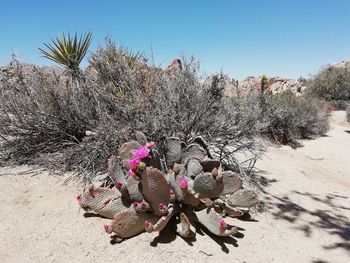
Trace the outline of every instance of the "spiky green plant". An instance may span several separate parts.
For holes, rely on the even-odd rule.
[[[268,79],[264,74],[261,78],[261,92],[264,93],[264,92],[267,88],[267,85]]]
[[[43,56],[44,57],[51,60],[55,62],[59,65],[65,67],[72,76],[76,76],[79,71],[79,65],[83,59],[86,54],[92,39],[92,34],[93,33],[89,32],[83,35],[81,34],[79,38],[76,32],[72,37],[69,32],[68,35],[62,34],[55,39],[57,40],[52,39],[52,43],[48,44],[44,43],[48,50],[39,49]]]

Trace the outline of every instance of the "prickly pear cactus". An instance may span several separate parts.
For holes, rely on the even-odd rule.
[[[239,174],[231,171],[223,171],[220,161],[211,158],[208,148],[208,144],[200,137],[193,139],[188,146],[178,138],[172,137],[165,140],[165,152],[158,152],[155,148],[155,142],[147,142],[146,136],[141,132],[136,132],[134,141],[127,142],[119,147],[118,156],[112,155],[108,161],[108,174],[113,188],[91,186],[85,189],[81,195],[77,196],[78,203],[85,211],[89,211],[114,220],[109,224],[104,226],[105,232],[110,233],[117,243],[145,231],[149,232],[160,231],[166,227],[170,222],[178,222],[176,228],[177,233],[184,238],[194,238],[198,224],[217,236],[225,236],[237,234],[237,227],[229,226],[222,218],[226,216],[234,217],[241,216],[257,203],[257,197],[254,192],[243,188],[243,181]],[[170,220],[174,218],[178,220]]]

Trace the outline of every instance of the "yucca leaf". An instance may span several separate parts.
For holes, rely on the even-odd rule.
[[[39,47],[39,50],[45,58],[49,59],[60,65],[65,67],[70,70],[77,70],[79,67],[79,65],[85,56],[86,54],[92,39],[92,33],[90,32],[84,35],[81,34],[79,38],[76,32],[72,37],[69,32],[67,35],[63,34],[59,35],[55,40],[51,39],[51,44],[43,43],[48,50],[44,50]]]

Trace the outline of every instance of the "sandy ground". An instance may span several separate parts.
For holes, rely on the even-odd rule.
[[[260,199],[265,201],[266,205],[262,212],[253,215],[252,219],[244,221],[235,219],[231,222],[240,227],[240,232],[236,237],[220,238],[213,237],[201,232],[197,233],[196,241],[187,242],[167,229],[159,237],[157,233],[145,233],[118,244],[112,245],[102,226],[111,220],[92,216],[84,217],[84,211],[80,210],[74,197],[82,188],[75,183],[64,184],[65,176],[49,175],[44,172],[37,174],[28,173],[28,167],[0,168],[0,183],[1,187],[0,202],[0,262],[181,262],[350,262],[350,146],[350,125],[346,124],[344,112],[334,112],[331,121],[331,129],[327,136],[313,140],[303,142],[304,147],[295,150],[288,147],[270,146],[265,158],[257,163],[262,172],[265,192],[260,194]]]

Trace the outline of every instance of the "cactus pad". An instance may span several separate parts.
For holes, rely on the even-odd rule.
[[[155,149],[155,142],[147,142],[146,136],[141,132],[135,132],[136,141],[127,142],[120,146],[118,157],[112,155],[108,160],[108,182],[113,181],[115,188],[89,186],[77,198],[80,205],[84,210],[90,210],[102,216],[113,219],[111,223],[104,226],[106,232],[112,234],[115,241],[120,241],[145,231],[150,232],[163,230],[170,223],[177,223],[177,233],[184,238],[193,238],[196,233],[196,226],[200,224],[214,234],[220,236],[228,236],[237,233],[237,228],[228,226],[222,216],[236,217],[241,216],[257,203],[257,197],[254,191],[243,189],[243,181],[239,174],[231,171],[224,171],[220,162],[211,158],[208,150],[210,146],[200,136],[188,141],[190,145],[181,142],[179,138],[173,137],[166,139],[163,151],[159,152]]]

